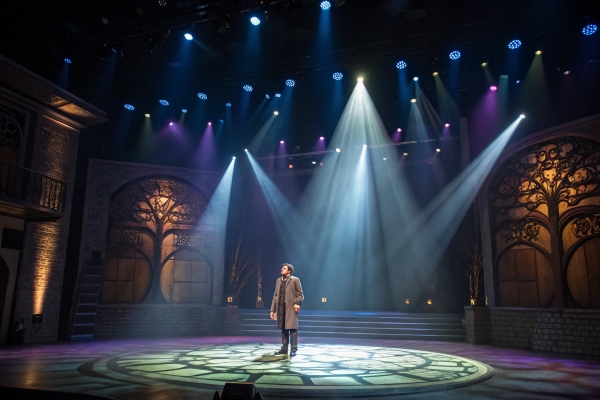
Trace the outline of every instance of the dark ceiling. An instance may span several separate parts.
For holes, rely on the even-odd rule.
[[[332,73],[339,70],[349,77],[346,89],[347,96],[359,74],[366,74],[369,90],[386,124],[392,127],[403,122],[394,114],[398,100],[396,91],[388,82],[397,76],[395,65],[399,59],[407,60],[409,74],[431,75],[432,70],[444,75],[449,63],[448,52],[454,49],[462,50],[459,104],[465,113],[481,95],[485,85],[479,65],[487,60],[494,74],[499,76],[508,56],[507,43],[514,38],[522,39],[524,54],[516,78],[523,78],[537,48],[544,49],[544,64],[550,84],[567,69],[578,75],[589,62],[598,63],[598,37],[593,45],[583,43],[582,27],[589,23],[600,23],[600,0],[529,0],[525,1],[449,0],[347,0],[325,12],[319,8],[320,0],[196,0],[182,1],[166,0],[162,7],[158,0],[54,1],[24,1],[4,0],[1,7],[4,17],[0,53],[54,82],[58,80],[65,55],[72,58],[68,90],[112,113],[125,102],[134,103],[139,111],[154,108],[159,98],[167,96],[178,112],[181,107],[192,108],[198,92],[208,93],[213,109],[211,118],[218,118],[225,102],[240,96],[242,84],[252,84],[260,97],[283,89],[287,78],[295,79],[305,102],[298,109],[317,118],[316,107],[324,108],[328,101],[316,102],[322,82],[315,77],[322,75],[330,79]],[[104,68],[107,48],[115,49],[118,55],[111,87],[103,96],[93,96]],[[269,18],[256,28],[249,23],[250,15],[263,15],[266,7]],[[434,81],[421,79],[421,86],[428,96],[435,97]],[[192,45],[182,39],[185,32],[193,33],[195,40]],[[329,25],[321,32],[323,13],[328,13]],[[590,105],[579,113],[584,115],[595,111]],[[564,118],[582,116],[574,112]],[[317,129],[311,125],[302,129]]]

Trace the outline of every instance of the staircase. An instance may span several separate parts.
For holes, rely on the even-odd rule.
[[[423,314],[380,312],[324,311],[302,310],[299,325],[300,334],[304,337],[318,337],[380,339],[445,341],[466,342],[466,333],[462,324],[463,314]],[[276,322],[269,319],[269,310],[239,310],[239,321],[237,334],[245,336],[279,336],[281,332],[277,329]]]
[[[79,342],[84,341],[90,341],[94,339],[94,330],[97,308],[100,298],[104,260],[100,258],[100,252],[92,252],[92,258],[87,261],[81,280],[78,297],[78,301],[75,308],[71,337],[71,341]]]

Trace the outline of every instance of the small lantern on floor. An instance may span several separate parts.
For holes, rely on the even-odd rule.
[[[407,298],[405,301],[405,302],[407,305],[410,304],[410,300]]]
[[[432,305],[432,300],[430,299],[428,299],[427,302],[428,305]]]

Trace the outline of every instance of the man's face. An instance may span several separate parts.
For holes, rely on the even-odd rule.
[[[289,271],[288,267],[287,266],[283,266],[281,269],[281,275],[284,276],[288,276],[290,272]]]

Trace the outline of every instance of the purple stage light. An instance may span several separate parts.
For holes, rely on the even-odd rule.
[[[280,142],[280,144],[284,144],[285,143],[282,139]]]
[[[320,140],[324,140],[325,138],[321,136],[319,139]]]
[[[497,86],[490,86],[490,90],[492,91],[496,91],[498,89]]]
[[[169,126],[172,126],[173,124],[173,122],[171,122],[170,121]]]
[[[447,123],[444,125],[446,128],[450,127],[450,125],[451,124]]]

